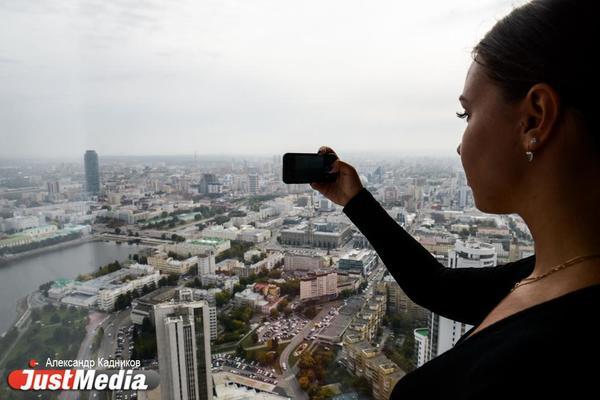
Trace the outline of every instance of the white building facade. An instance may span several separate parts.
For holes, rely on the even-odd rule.
[[[337,297],[337,272],[333,271],[320,271],[308,275],[307,277],[300,279],[300,301],[327,296],[328,297]]]
[[[478,241],[470,237],[467,241],[457,240],[453,249],[449,251],[449,255],[448,268],[475,268],[492,267],[497,265],[497,256],[495,246]],[[452,348],[465,333],[474,326],[449,319],[432,312],[429,330],[430,334],[429,341],[429,354],[426,361],[434,358]]]
[[[161,399],[166,400],[211,400],[213,396],[211,368],[210,332],[208,303],[204,301],[191,301],[176,303],[165,303],[154,306],[154,312],[156,329],[160,379]]]

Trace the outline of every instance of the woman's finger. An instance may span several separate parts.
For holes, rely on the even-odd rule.
[[[335,173],[339,172],[341,165],[341,161],[338,159],[336,159],[332,164],[330,169],[329,172],[330,173]]]
[[[336,154],[337,157],[337,155],[334,150],[329,147],[325,146],[321,146],[318,151],[318,155],[319,154],[329,153]]]

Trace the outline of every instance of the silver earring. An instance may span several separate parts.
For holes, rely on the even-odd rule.
[[[533,159],[533,152],[529,151],[527,151],[526,154],[527,161],[531,162]]]
[[[526,153],[526,157],[529,163],[530,162],[533,160],[533,155],[534,155],[532,151],[527,151]],[[533,144],[537,143],[537,139],[535,137],[531,139],[531,144]]]

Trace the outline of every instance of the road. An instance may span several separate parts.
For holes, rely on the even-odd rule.
[[[117,235],[113,233],[104,233],[100,234],[93,234],[96,238],[104,240],[112,240],[125,242],[131,240],[139,240],[140,244],[149,245],[173,244],[173,241],[153,238],[141,236],[138,237],[125,235]]]
[[[12,342],[9,348],[5,351],[3,355],[0,359],[0,366],[4,363],[16,344],[20,341],[21,337],[26,333],[29,328],[31,324],[31,318],[30,313],[32,308],[41,307],[47,303],[42,299],[40,292],[36,291],[36,292],[31,293],[26,296],[26,308],[14,325],[17,329],[18,335],[16,339]],[[1,369],[0,372],[4,372]]]
[[[115,353],[117,346],[117,335],[119,328],[131,326],[130,309],[126,309],[115,313],[111,319],[105,323],[104,332],[104,336],[98,351],[98,358],[102,357],[106,359],[110,357],[114,358]],[[123,353],[123,359],[128,359],[128,352],[127,345],[125,342]],[[111,398],[114,398],[114,392]]]
[[[102,324],[105,321],[111,317],[108,314],[94,311],[89,314],[89,321],[86,327],[86,334],[80,346],[76,360],[94,360],[91,348],[93,341],[98,329]],[[62,391],[58,397],[61,400],[75,400],[79,399],[79,392],[71,391]]]
[[[127,326],[131,324],[130,314],[130,310],[126,309],[115,313],[106,314],[97,312],[90,315],[90,323],[86,328],[87,334],[80,348],[78,355],[78,359],[92,359],[95,361],[100,358],[107,359],[112,356],[113,358],[116,348],[116,337],[118,329],[122,326]],[[104,330],[104,334],[95,356],[90,348],[92,341],[101,326]],[[91,390],[89,397],[91,399],[104,399],[105,393]],[[79,397],[60,397],[61,400],[74,400]],[[126,345],[122,357],[126,360],[127,348]],[[114,399],[114,393],[109,397]],[[74,393],[72,392],[62,392],[65,393]],[[96,369],[102,369],[97,366]]]
[[[280,356],[279,363],[282,370],[282,374],[278,384],[286,391],[287,395],[294,399],[307,399],[308,397],[307,393],[300,388],[296,375],[298,372],[298,367],[290,365],[289,358],[291,354],[305,339],[310,333],[316,322],[320,321],[323,317],[327,315],[331,308],[339,305],[340,301],[334,301],[323,304],[322,310],[309,322],[305,326],[297,335],[293,337],[289,344],[285,347]],[[284,371],[283,364],[287,365],[287,370]]]

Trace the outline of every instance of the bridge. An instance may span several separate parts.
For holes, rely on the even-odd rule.
[[[112,240],[124,242],[131,241],[138,241],[142,244],[153,245],[172,244],[176,242],[170,240],[166,240],[154,238],[138,236],[138,237],[124,235],[120,235],[108,233],[98,233],[93,235],[95,238],[105,240]]]

